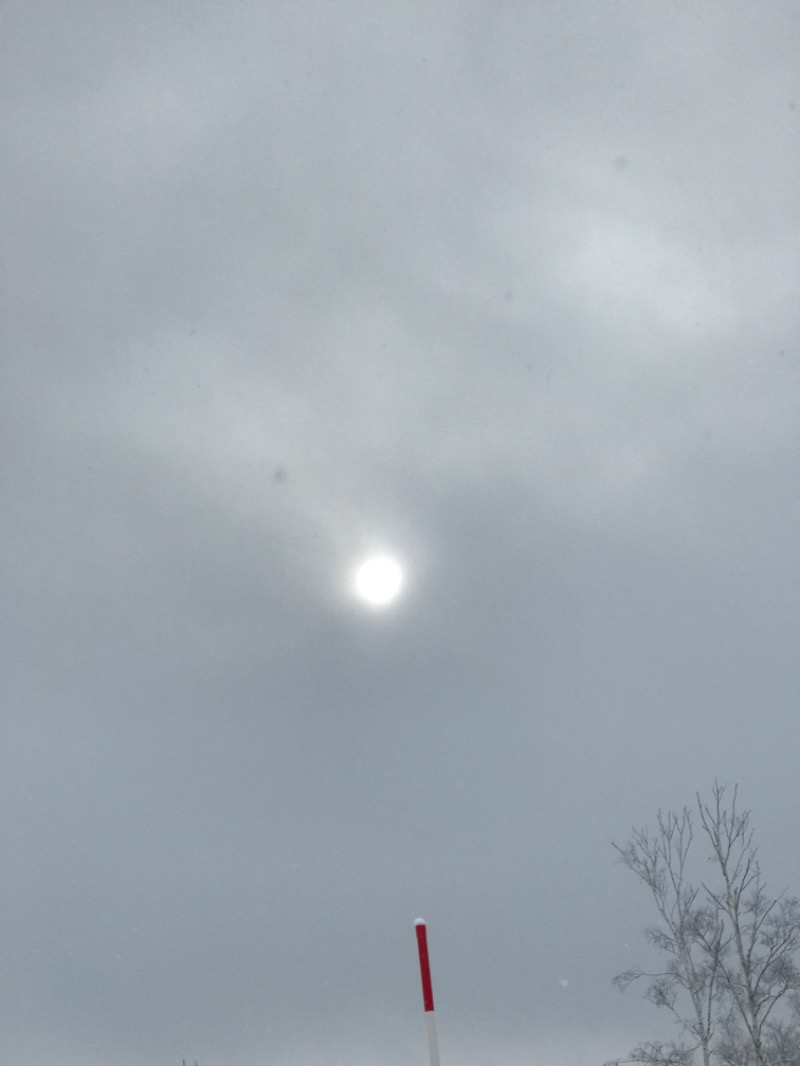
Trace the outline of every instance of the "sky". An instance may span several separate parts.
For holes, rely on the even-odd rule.
[[[616,861],[612,843],[724,780],[752,812],[767,882],[799,891],[800,497],[800,9],[790,0],[517,0],[104,1],[6,0],[3,18],[2,482],[1,1059],[13,1066],[410,1066],[427,1060],[413,920],[427,919],[443,1066],[596,1066],[672,1028],[634,989],[620,996],[611,978],[646,958],[647,894]],[[405,572],[401,596],[379,609],[353,596],[353,569],[373,551],[393,555]]]

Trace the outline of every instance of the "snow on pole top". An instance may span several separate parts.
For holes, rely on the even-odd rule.
[[[426,924],[425,920],[421,918],[417,918],[414,922],[415,927],[421,926],[425,926]]]

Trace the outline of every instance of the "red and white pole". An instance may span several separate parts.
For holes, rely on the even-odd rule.
[[[440,1066],[434,1007],[427,940],[426,925],[424,919],[416,919],[415,926],[418,947],[422,987],[424,1012],[427,1034],[430,1062],[431,1066]]]

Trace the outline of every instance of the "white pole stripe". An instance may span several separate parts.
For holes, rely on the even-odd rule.
[[[431,1066],[440,1066],[438,1043],[435,1012],[429,1010],[425,1015],[429,1055]]]

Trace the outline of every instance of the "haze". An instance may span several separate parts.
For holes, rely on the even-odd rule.
[[[427,1061],[413,920],[426,915],[443,1064],[596,1066],[638,1041],[672,1034],[667,1019],[610,979],[644,957],[648,899],[615,862],[611,842],[719,780],[736,783],[753,817],[769,884],[800,889],[798,578],[800,571],[798,282],[799,6],[788,2],[337,2],[8,2],[4,10],[3,477],[2,991],[0,1058],[11,1066],[336,1066],[396,1066]],[[366,611],[345,588],[355,564],[378,544],[408,563],[408,585],[395,610]]]

